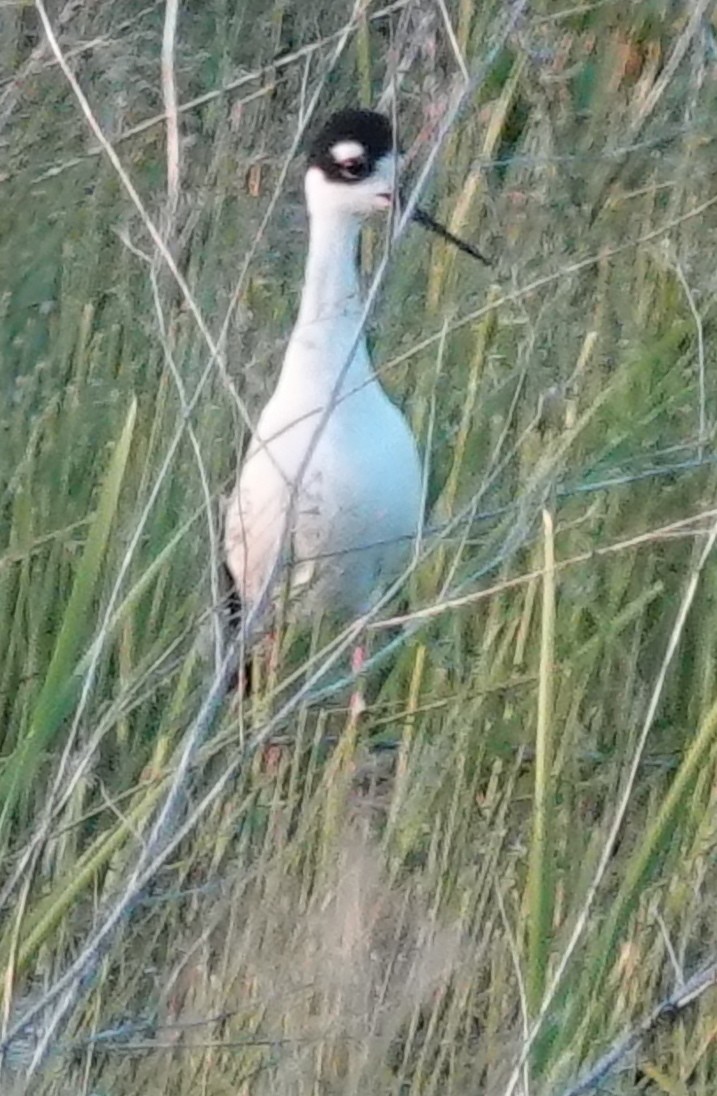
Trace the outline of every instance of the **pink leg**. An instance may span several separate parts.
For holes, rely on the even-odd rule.
[[[359,674],[363,669],[366,659],[366,653],[364,648],[362,645],[358,645],[353,649],[351,660],[351,669],[354,674]]]
[[[358,681],[350,699],[349,708],[350,716],[352,721],[356,721],[366,709],[366,705],[360,682]],[[351,666],[352,672],[356,677],[361,673],[366,661],[366,653],[363,645],[359,645],[352,651]]]

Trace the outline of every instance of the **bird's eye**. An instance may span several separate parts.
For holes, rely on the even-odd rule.
[[[345,179],[354,181],[365,178],[368,174],[368,165],[366,161],[363,157],[355,157],[341,161],[338,165],[340,175]]]

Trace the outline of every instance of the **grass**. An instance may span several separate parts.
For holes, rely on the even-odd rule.
[[[559,1096],[596,1092],[713,1096],[717,1079],[715,766],[717,762],[714,391],[714,14],[708,4],[534,4],[505,39],[506,5],[459,0],[360,9],[344,3],[180,6],[174,34],[171,3],[49,7],[61,50],[137,193],[139,209],[94,136],[30,6],[0,6],[0,392],[0,629],[0,854],[3,1092],[128,1094],[345,1093]],[[250,704],[212,704],[218,649],[214,555],[219,509],[252,418],[272,385],[296,307],[305,237],[296,142],[302,109],[322,118],[335,102],[395,102],[412,171],[421,171],[464,68],[476,77],[436,159],[421,201],[495,260],[489,272],[415,229],[405,233],[381,283],[369,327],[373,356],[390,391],[407,411],[428,455],[431,513],[423,554],[400,603],[388,602],[370,625],[369,707],[357,728],[348,715],[347,634],[294,635]],[[361,254],[369,277],[385,253],[380,224],[367,231]],[[188,301],[158,253],[163,240],[187,284]],[[180,110],[164,121],[174,83]]]

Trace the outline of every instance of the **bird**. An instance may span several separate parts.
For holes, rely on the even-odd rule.
[[[224,513],[225,564],[242,612],[265,617],[280,596],[286,596],[288,615],[308,619],[318,613],[348,620],[370,613],[391,583],[406,569],[424,517],[423,460],[407,417],[386,392],[372,365],[363,329],[364,311],[358,268],[358,244],[363,223],[373,214],[388,211],[396,204],[399,155],[392,126],[387,116],[368,109],[346,108],[331,115],[309,144],[304,190],[309,222],[308,251],[298,313],[274,391],[261,411]],[[413,218],[480,259],[484,257],[419,209]],[[358,673],[364,657],[359,646],[351,663]]]

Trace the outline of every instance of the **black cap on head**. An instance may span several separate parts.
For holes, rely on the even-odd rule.
[[[308,154],[308,166],[319,168],[328,179],[344,182],[358,182],[370,175],[379,159],[392,151],[394,147],[393,131],[388,118],[382,114],[364,109],[345,109],[332,115],[311,142]]]
[[[359,183],[372,175],[378,161],[395,149],[394,133],[390,122],[385,115],[365,109],[348,108],[332,114],[311,142],[308,151],[308,166],[318,168],[327,180],[344,184]],[[460,250],[487,265],[491,262],[474,246],[454,235],[425,211],[417,207],[413,209],[412,219],[449,242]]]

